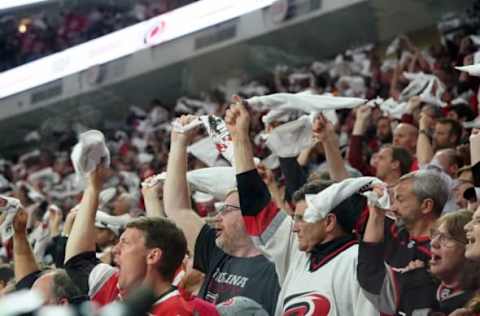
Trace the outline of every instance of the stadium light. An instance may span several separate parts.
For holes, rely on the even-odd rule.
[[[52,0],[4,0],[0,1],[0,11],[13,8],[18,7],[45,2],[50,1]]]

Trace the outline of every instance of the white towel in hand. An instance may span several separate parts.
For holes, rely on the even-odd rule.
[[[102,162],[107,168],[110,164],[110,153],[106,145],[104,136],[99,130],[90,130],[79,135],[79,142],[75,145],[71,154],[71,159],[76,173],[79,179],[83,179],[90,172],[94,170]]]
[[[360,177],[358,178],[350,178],[331,185],[316,195],[311,194],[307,194],[305,198],[307,205],[304,215],[304,220],[307,222],[314,223],[322,219],[344,200],[352,196],[353,194],[366,192],[371,190],[373,184],[384,184],[382,181],[374,177]]]

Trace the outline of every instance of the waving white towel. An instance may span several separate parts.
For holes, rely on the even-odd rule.
[[[212,167],[208,168],[205,168],[188,171],[186,176],[187,178],[187,182],[192,186],[192,190],[210,194],[214,196],[218,200],[223,201],[228,193],[237,187],[235,171],[233,167]],[[164,182],[167,176],[166,172],[163,172],[152,177],[142,183],[142,186],[151,187],[160,182]]]
[[[0,226],[0,230],[3,242],[9,239],[13,236],[14,231],[13,228],[13,221],[15,216],[22,206],[19,200],[15,198],[3,196],[0,196],[0,213],[7,213],[4,222]]]
[[[466,72],[473,76],[480,76],[480,63],[478,64],[469,65],[465,66],[461,66],[455,67],[457,70]]]
[[[306,222],[315,223],[323,218],[342,202],[356,193],[362,193],[373,190],[372,189],[373,184],[385,185],[382,181],[374,177],[360,177],[358,178],[351,178],[344,180],[341,182],[332,184],[321,192],[315,195],[306,195],[305,199],[307,204],[307,208],[304,214],[304,219]],[[388,194],[384,194],[383,199],[380,203],[379,198],[367,193],[366,197],[370,199],[372,203],[378,203],[378,204],[382,203],[382,208],[388,208],[389,206],[386,201]]]
[[[297,120],[281,125],[270,132],[267,137],[266,144],[271,151],[280,158],[295,157],[303,150],[313,145],[312,136],[312,125],[310,116],[305,115]]]
[[[359,98],[338,97],[322,95],[304,94],[300,93],[296,94],[284,93],[278,93],[265,96],[253,97],[246,101],[253,106],[258,105],[263,105],[271,109],[298,111],[302,111],[307,113],[320,112],[326,110],[332,110],[349,108],[353,108],[364,104],[367,100]]]
[[[104,135],[99,130],[90,130],[79,135],[79,142],[75,145],[71,154],[71,159],[77,175],[80,179],[84,178],[86,174],[94,170],[102,162],[107,168],[110,164],[110,153],[106,145]]]

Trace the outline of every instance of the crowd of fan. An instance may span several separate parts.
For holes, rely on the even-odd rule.
[[[194,0],[160,0],[156,1],[140,2],[123,6],[117,4],[91,5],[82,4],[76,7],[66,6],[58,9],[58,16],[50,13],[42,12],[26,16],[15,14],[5,14],[0,17],[0,71],[4,71],[66,49],[154,17],[182,6],[194,2]]]
[[[460,33],[423,51],[402,35],[383,54],[373,45],[345,52],[332,61],[315,63],[294,69],[279,65],[273,72],[271,80],[247,82],[234,91],[238,96],[226,101],[220,88],[203,100],[181,97],[173,107],[156,100],[146,109],[132,107],[124,128],[104,131],[106,138],[104,150],[89,150],[87,143],[103,134],[77,126],[80,142],[70,154],[78,138],[65,135],[54,144],[20,156],[15,162],[2,160],[0,184],[3,215],[0,279],[1,307],[28,300],[34,308],[44,305],[79,305],[90,301],[107,312],[124,308],[111,302],[126,301],[126,313],[165,315],[377,315],[480,315],[480,207],[480,163],[479,79],[453,67],[478,63],[475,53],[480,49],[476,34]],[[42,294],[40,301],[22,290],[31,288]],[[151,291],[136,292],[144,286]]]

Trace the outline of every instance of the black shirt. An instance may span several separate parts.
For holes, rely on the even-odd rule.
[[[253,257],[236,257],[228,255],[215,245],[215,239],[216,237],[215,230],[205,224],[197,238],[194,257],[194,268],[206,274],[205,279],[198,296],[209,302],[216,304],[223,302],[230,298],[237,296],[242,296],[250,298],[263,306],[270,315],[274,314],[277,299],[280,289],[278,278],[275,269],[274,264],[265,257],[261,255]]]

